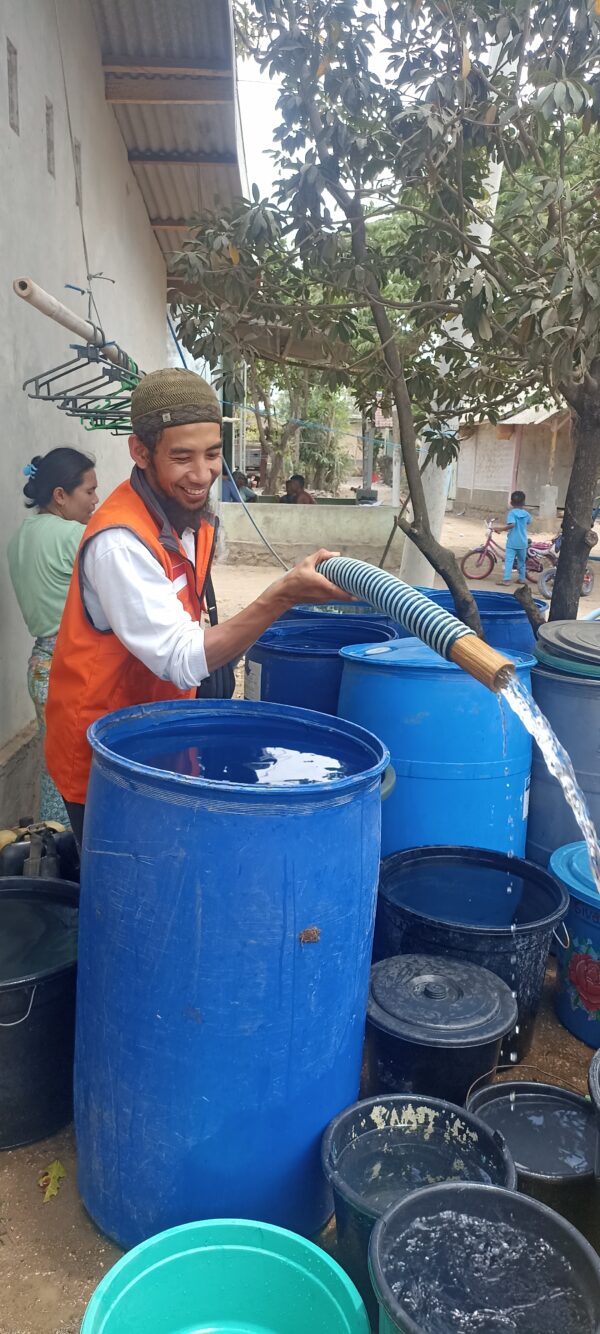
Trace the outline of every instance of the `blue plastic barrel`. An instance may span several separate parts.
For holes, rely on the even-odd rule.
[[[595,887],[585,842],[578,841],[555,850],[550,858],[549,869],[570,895],[569,909],[564,920],[566,929],[564,940],[559,938],[556,949],[558,969],[558,979],[556,995],[556,1012],[560,1021],[573,1035],[594,1048],[600,1048],[600,895]]]
[[[337,714],[373,731],[389,747],[397,785],[382,809],[382,856],[420,845],[455,844],[523,855],[525,847],[531,762],[531,738],[503,700],[413,637],[386,644],[342,648],[344,665]],[[526,655],[513,657],[520,678],[528,687],[534,658]]]
[[[244,693],[247,700],[258,700],[307,708],[336,715],[343,666],[338,651],[345,645],[385,643],[398,637],[397,629],[385,618],[375,621],[365,616],[349,617],[333,614],[279,621],[263,634],[246,654]]]
[[[479,590],[470,590],[478,608],[484,636],[490,646],[517,654],[533,652],[535,637],[526,613],[513,597],[504,593],[485,590]],[[433,602],[451,612],[455,611],[454,599],[449,589],[419,589]],[[534,599],[535,605],[542,611],[546,610],[548,604],[540,599]],[[401,637],[405,632],[400,628]]]
[[[331,1198],[319,1165],[320,1136],[331,1118],[358,1094],[380,849],[380,780],[389,755],[381,742],[353,725],[308,711],[240,702],[176,701],[121,710],[94,723],[89,734],[94,756],[86,813],[81,890],[75,1088],[79,1183],[83,1203],[102,1231],[127,1248],[166,1228],[203,1218],[247,1216],[313,1235],[331,1214]]]

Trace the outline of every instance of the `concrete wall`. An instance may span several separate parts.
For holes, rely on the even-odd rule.
[[[87,286],[80,216],[76,204],[75,181],[54,0],[4,0],[0,10],[0,322],[0,385],[2,432],[2,486],[0,490],[0,526],[3,548],[22,518],[22,467],[32,456],[64,443],[92,451],[97,459],[101,498],[129,472],[127,443],[104,432],[90,434],[51,405],[28,400],[21,387],[25,379],[70,359],[74,337],[13,296],[12,278],[26,274],[85,317],[88,299],[64,290],[67,282]],[[115,283],[96,281],[94,288],[104,332],[123,346],[146,372],[166,363],[164,262],[150,225],[111,107],[105,103],[100,50],[88,0],[56,0],[73,136],[80,142],[83,213],[91,273],[102,272]],[[31,723],[33,711],[26,687],[26,668],[30,642],[11,588],[3,550],[0,560],[0,614],[3,622],[0,649],[0,748],[8,744]],[[19,133],[10,127],[6,39],[17,51]],[[2,755],[0,751],[0,824],[18,813],[12,800],[14,782],[2,789]],[[46,98],[53,104],[55,175],[47,167]],[[23,733],[23,763],[35,769],[32,751]]]
[[[325,548],[378,564],[391,530],[394,511],[388,506],[341,506],[322,504],[312,506],[256,505],[251,506],[253,516],[267,539],[282,558],[291,563],[321,548]],[[231,562],[250,560],[254,563],[272,563],[273,559],[258,536],[242,506],[237,503],[223,503],[220,510],[223,535],[222,557]],[[393,571],[399,568],[404,538],[397,532],[386,568]]]

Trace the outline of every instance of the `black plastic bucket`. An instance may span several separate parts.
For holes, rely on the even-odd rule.
[[[366,1030],[367,1090],[372,1095],[387,1093],[419,1094],[445,1099],[462,1106],[473,1083],[497,1067],[502,1040],[517,1023],[517,1005],[511,991],[495,973],[472,964],[446,958],[426,955],[402,955],[377,963],[371,971]]]
[[[0,1149],[14,1148],[52,1135],[71,1120],[73,1108],[73,1061],[75,1012],[76,952],[79,886],[60,880],[39,880],[17,877],[0,880]]]
[[[518,1006],[518,1026],[502,1046],[504,1059],[515,1062],[524,1058],[530,1048],[553,933],[568,911],[569,897],[565,889],[546,870],[526,860],[491,851],[463,847],[442,846],[407,850],[384,859],[381,866],[374,956],[379,959],[409,953],[444,955],[483,966],[498,975],[515,992]]]
[[[587,1099],[573,1091],[534,1080],[500,1080],[490,1086],[476,1089],[468,1099],[467,1107],[490,1127],[503,1135],[517,1167],[518,1189],[554,1209],[573,1224],[597,1248],[600,1242],[600,1190],[595,1178],[595,1161],[598,1136],[594,1108]]]
[[[600,1260],[588,1242],[565,1219],[534,1199],[496,1187],[454,1183],[421,1189],[390,1208],[373,1228],[369,1258],[372,1282],[380,1304],[379,1334],[446,1334],[478,1330],[478,1334],[499,1334],[500,1329],[516,1334],[596,1334],[600,1326]]]
[[[337,1258],[359,1289],[373,1324],[376,1320],[377,1308],[368,1273],[368,1244],[374,1222],[392,1203],[427,1183],[450,1180],[475,1181],[516,1189],[516,1170],[503,1139],[468,1112],[446,1101],[414,1096],[391,1096],[366,1099],[350,1107],[333,1119],[322,1138],[322,1159],[324,1171],[333,1189],[338,1247]]]

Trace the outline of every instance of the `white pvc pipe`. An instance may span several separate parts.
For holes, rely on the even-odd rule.
[[[13,289],[17,296],[88,344],[102,349],[103,356],[114,364],[124,369],[138,369],[125,352],[115,344],[106,344],[103,330],[89,321],[80,317],[28,277],[19,277],[14,280]]]

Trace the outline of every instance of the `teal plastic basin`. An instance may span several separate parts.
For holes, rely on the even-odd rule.
[[[173,1334],[309,1334],[370,1334],[366,1311],[356,1288],[334,1260],[312,1243],[279,1227],[241,1220],[219,1220],[187,1224],[161,1233],[128,1252],[105,1276],[90,1301],[81,1326],[81,1334]]]

